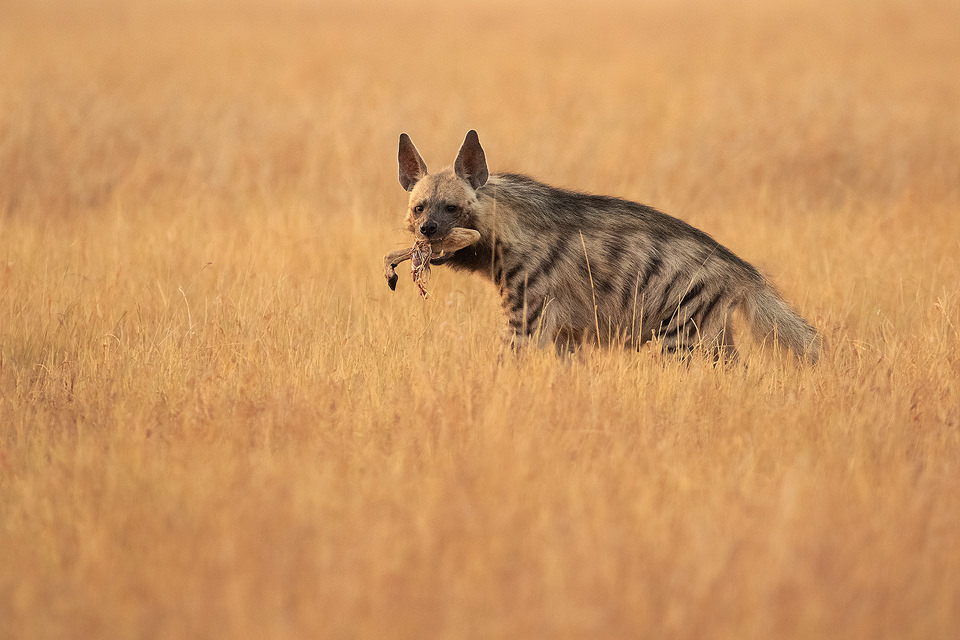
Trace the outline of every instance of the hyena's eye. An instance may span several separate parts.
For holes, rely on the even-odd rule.
[[[418,214],[420,214],[424,212],[424,206],[422,205],[416,205],[414,208],[414,212]]]
[[[450,213],[454,213],[457,212],[458,208],[456,205],[447,205],[445,208],[446,212]]]

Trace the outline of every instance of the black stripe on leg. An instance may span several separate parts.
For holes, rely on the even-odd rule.
[[[528,308],[528,313],[526,321],[527,323],[527,332],[531,333],[536,330],[536,325],[544,306],[544,300],[540,300],[532,309]]]
[[[675,307],[670,303],[671,314],[667,324],[668,327],[672,325],[671,329],[660,335],[664,339],[671,339],[678,335],[682,328],[688,335],[696,311],[690,313],[686,313],[686,307],[689,303],[693,302],[702,291],[704,287],[703,281],[691,285],[680,299]]]
[[[665,332],[660,334],[659,337],[664,341],[670,340],[676,337],[679,333],[680,328],[687,323],[678,322],[672,328]]]
[[[687,277],[678,271],[663,289],[660,298],[659,303],[656,308],[659,313],[670,314],[671,316],[675,315],[678,308],[678,304],[679,299],[670,293]]]
[[[540,278],[548,278],[563,256],[566,246],[566,241],[562,239],[552,246],[547,256],[533,268],[522,273],[523,263],[517,265],[506,274],[505,281],[506,285],[509,290],[508,300],[512,300],[511,311],[515,313],[523,308],[524,296]],[[520,279],[521,274],[523,278],[522,283]]]
[[[701,327],[705,327],[711,314],[715,310],[718,303],[724,296],[724,292],[722,291],[718,293],[698,311],[699,315],[699,323]]]
[[[689,302],[696,298],[700,294],[704,287],[704,283],[700,281],[689,287],[680,300],[677,308],[681,309]]]
[[[526,279],[519,281],[508,290],[507,300],[510,304],[510,313],[515,314],[521,311],[524,306],[528,288]]]
[[[669,330],[663,333],[659,337],[663,343],[672,342],[673,344],[667,346],[676,349],[681,348],[689,350],[694,347],[695,339],[696,325],[689,317],[685,322],[679,322]]]

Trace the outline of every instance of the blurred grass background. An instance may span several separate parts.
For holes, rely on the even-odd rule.
[[[950,638],[960,623],[960,431],[960,43],[960,6],[952,2],[694,2],[506,3],[308,2],[4,1],[0,11],[0,637],[391,637]],[[499,362],[497,296],[481,281],[436,268],[426,303],[405,279],[392,294],[382,280],[381,255],[406,243],[401,221],[406,199],[396,180],[396,136],[409,132],[432,170],[450,162],[468,128],[478,129],[492,170],[522,171],[554,184],[641,200],[693,223],[765,271],[828,339],[822,364],[807,369],[767,352],[748,353],[743,367],[715,370],[706,363],[678,364],[646,350],[636,354],[590,350],[567,362],[539,352]]]

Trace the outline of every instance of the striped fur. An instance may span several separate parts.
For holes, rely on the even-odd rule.
[[[443,262],[456,270],[475,272],[492,281],[499,291],[508,326],[506,334],[513,345],[554,343],[560,348],[573,348],[584,340],[635,347],[656,339],[665,351],[685,353],[697,348],[710,350],[718,359],[731,359],[736,353],[728,327],[732,311],[742,309],[758,340],[773,338],[809,361],[817,361],[821,341],[815,330],[784,302],[756,269],[698,229],[647,206],[618,198],[585,194],[552,187],[522,175],[507,173],[488,174],[485,157],[475,131],[466,137],[454,167],[431,175],[406,133],[400,136],[400,182],[410,193],[407,227],[420,239],[439,241],[454,227],[476,229],[481,235],[480,241],[453,254]]]

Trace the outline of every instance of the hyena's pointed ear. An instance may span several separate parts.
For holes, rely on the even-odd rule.
[[[422,158],[409,137],[406,133],[401,133],[399,140],[399,150],[398,154],[399,170],[399,180],[402,186],[406,191],[410,191],[419,180],[427,174],[427,168]]]
[[[454,165],[454,169],[457,176],[471,184],[473,189],[477,189],[485,184],[489,175],[484,152],[480,144],[478,136],[475,130],[471,130],[467,133]]]

